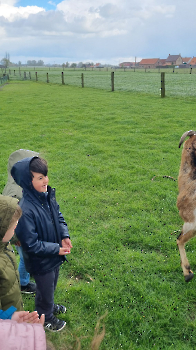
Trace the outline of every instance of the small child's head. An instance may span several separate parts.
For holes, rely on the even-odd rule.
[[[32,177],[32,184],[36,191],[37,190],[39,192],[47,192],[47,187],[49,180],[47,175],[48,171],[48,168],[46,160],[43,159],[38,157],[36,157],[32,159],[30,163],[30,170]]]
[[[12,237],[14,234],[14,230],[18,222],[18,221],[22,214],[22,211],[18,204],[18,200],[16,198],[0,195],[0,241],[7,242],[9,242]]]

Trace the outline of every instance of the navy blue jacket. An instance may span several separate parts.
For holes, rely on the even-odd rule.
[[[66,260],[65,256],[59,256],[59,250],[62,239],[69,238],[69,235],[67,225],[62,215],[59,210],[59,206],[55,198],[55,189],[48,186],[48,196],[35,190],[32,184],[32,177],[29,169],[31,158],[25,158],[14,164],[11,170],[11,174],[17,184],[23,188],[23,196],[19,204],[22,209],[23,213],[15,230],[15,232],[22,246],[25,265],[28,272],[32,274],[42,274],[48,272],[61,265]]]

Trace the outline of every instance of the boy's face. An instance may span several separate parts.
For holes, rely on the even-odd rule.
[[[13,224],[6,232],[2,240],[2,242],[9,242],[13,236],[14,235],[14,231],[17,225],[18,221],[17,219]]]
[[[34,188],[39,192],[47,192],[47,187],[49,180],[48,176],[44,176],[43,174],[35,172],[31,172],[33,176],[33,178],[32,183]]]

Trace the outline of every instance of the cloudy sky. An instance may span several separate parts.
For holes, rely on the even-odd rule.
[[[196,56],[196,22],[195,18],[196,8],[196,1],[172,0],[66,0],[62,1],[56,0],[0,0],[0,60],[5,56],[5,52],[9,53],[11,62],[26,62],[33,59],[37,60],[41,59],[46,63],[52,63],[95,62],[115,64],[125,61],[139,61],[143,58],[166,58],[170,54],[180,54],[184,57]]]

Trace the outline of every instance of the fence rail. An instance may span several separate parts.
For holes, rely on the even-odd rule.
[[[21,80],[30,80],[50,84],[56,84],[71,85],[86,88],[94,88],[112,91],[123,91],[138,92],[152,94],[164,97],[163,94],[166,96],[196,96],[196,68],[190,69],[167,69],[112,69],[107,68],[89,69],[75,69],[67,68],[63,70],[62,68],[42,67],[40,68],[21,67],[7,70],[10,81]],[[164,88],[163,85],[163,72],[164,76]]]

